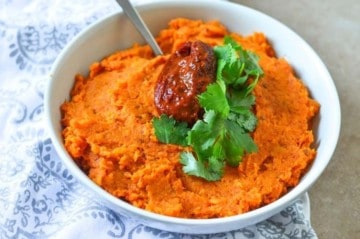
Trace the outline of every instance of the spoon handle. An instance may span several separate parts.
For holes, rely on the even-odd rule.
[[[156,55],[161,55],[163,54],[159,46],[149,30],[146,25],[143,21],[141,17],[138,13],[137,11],[128,0],[116,0],[117,2],[122,8],[124,12],[135,26],[136,28],[145,39],[148,44],[149,44]]]

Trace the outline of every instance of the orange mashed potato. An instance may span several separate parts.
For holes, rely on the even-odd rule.
[[[295,76],[292,68],[286,60],[277,58],[272,47],[262,33],[255,33],[246,37],[229,31],[218,21],[203,22],[198,20],[174,19],[169,23],[169,27],[161,31],[157,39],[164,53],[163,56],[154,57],[149,46],[135,45],[129,49],[117,52],[90,66],[89,76],[77,75],[71,95],[71,100],[63,104],[61,108],[63,115],[63,135],[66,148],[75,161],[94,182],[113,195],[136,206],[156,213],[183,218],[211,218],[224,217],[247,212],[272,202],[280,197],[297,184],[317,153],[312,147],[314,140],[310,122],[319,110],[319,104],[309,97],[308,91],[301,81]],[[183,173],[182,166],[179,162],[179,154],[184,150],[181,146],[161,144],[156,138],[152,124],[153,117],[158,115],[154,105],[154,89],[158,76],[170,54],[176,50],[178,46],[188,40],[200,40],[213,46],[222,44],[225,35],[229,35],[246,49],[256,52],[260,57],[260,64],[265,72],[255,89],[256,103],[254,110],[258,119],[258,125],[252,136],[258,147],[258,152],[246,155],[238,168],[226,167],[224,177],[219,181],[211,182]]]

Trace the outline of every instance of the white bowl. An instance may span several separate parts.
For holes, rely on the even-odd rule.
[[[151,227],[177,232],[198,233],[213,233],[238,229],[261,221],[279,212],[308,190],[311,185],[316,181],[330,161],[338,140],[340,128],[340,107],[337,92],[331,77],[322,61],[309,45],[290,29],[284,25],[270,17],[253,9],[225,1],[201,1],[185,0],[183,1],[160,1],[139,6],[138,9],[151,30],[156,35],[162,29],[166,28],[169,20],[178,17],[208,20],[218,19],[232,31],[245,35],[258,31],[264,32],[276,51],[279,57],[285,57],[294,68],[297,74],[309,89],[312,95],[321,105],[318,121],[315,131],[317,148],[317,156],[311,167],[298,185],[281,198],[270,204],[243,214],[224,218],[210,219],[187,219],[164,216],[137,208],[111,195],[91,181],[77,166],[64,147],[61,133],[62,127],[60,123],[61,116],[60,105],[69,98],[69,93],[74,83],[74,76],[78,73],[87,75],[89,65],[118,50],[130,47],[135,42],[145,42],[121,11],[111,15],[93,24],[77,36],[62,52],[53,65],[51,76],[45,98],[45,114],[51,138],[58,155],[79,181],[98,194],[100,198],[106,202],[109,207],[118,212],[134,218]]]

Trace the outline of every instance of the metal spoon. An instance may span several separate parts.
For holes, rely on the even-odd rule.
[[[159,46],[149,30],[139,14],[138,14],[137,10],[133,7],[129,0],[116,0],[117,2],[122,8],[124,12],[134,25],[141,35],[145,38],[146,42],[150,45],[153,51],[156,55],[161,55],[163,54]]]

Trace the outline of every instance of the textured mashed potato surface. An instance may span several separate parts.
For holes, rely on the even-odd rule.
[[[207,22],[183,19],[174,19],[169,23],[169,27],[161,31],[157,39],[165,55],[154,57],[149,47],[136,45],[129,49],[117,52],[101,61],[90,66],[89,76],[76,75],[71,100],[63,104],[61,108],[63,115],[63,135],[66,148],[76,162],[92,180],[111,194],[136,206],[156,213],[185,218],[208,218],[223,217],[243,213],[262,206],[276,200],[297,184],[315,157],[316,152],[312,147],[314,139],[311,129],[311,121],[318,111],[319,105],[309,97],[308,91],[301,81],[295,76],[292,68],[285,60],[276,58],[274,50],[261,32],[246,37],[229,31],[220,23],[216,21]],[[224,35],[230,35],[246,49],[256,52],[260,57],[260,64],[264,71],[264,75],[255,88],[256,104],[254,110],[258,118],[258,124],[253,136],[258,148],[258,152],[246,155],[238,168],[226,167],[224,176],[220,181],[210,182],[184,174],[179,159],[179,155],[183,148],[179,146],[162,144],[157,141],[151,121],[153,117],[158,115],[154,105],[154,89],[158,76],[170,54],[176,50],[179,45],[188,40],[200,40],[213,46],[222,44]]]

